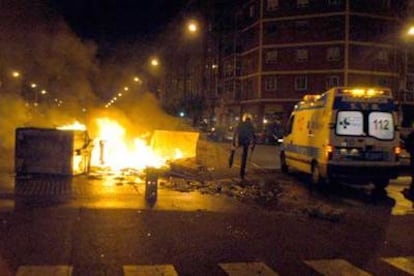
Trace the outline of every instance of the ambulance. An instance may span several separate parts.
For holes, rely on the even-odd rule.
[[[397,177],[399,169],[400,139],[397,124],[398,120],[391,89],[385,88],[335,87],[319,95],[305,95],[302,101],[296,104],[287,124],[286,131],[281,147],[280,156],[281,171],[285,173],[295,170],[309,174],[312,184],[318,185],[332,183],[338,180],[346,180],[356,184],[374,184],[376,188],[383,189],[388,185],[389,180]]]

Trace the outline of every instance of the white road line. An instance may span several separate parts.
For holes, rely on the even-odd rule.
[[[412,275],[414,275],[414,256],[410,256],[412,257],[398,257],[386,258],[382,258],[382,260],[395,267],[408,273]]]
[[[72,266],[60,265],[53,266],[47,265],[42,266],[38,265],[40,266],[20,266],[17,271],[16,276],[42,276],[46,275],[61,276],[68,276],[72,275],[73,268]]]
[[[327,259],[323,260],[319,260],[305,261],[305,263],[321,274],[327,276],[349,275],[358,276],[367,276],[371,275],[371,274],[354,266],[346,260],[340,259]]]
[[[253,262],[251,263],[220,263],[219,265],[228,275],[233,276],[231,275],[238,276],[249,276],[256,275],[271,276],[275,276],[279,275],[263,263],[259,262]]]
[[[178,275],[175,269],[172,265],[164,264],[166,265],[127,265],[123,266],[124,275],[127,276],[178,276]]]

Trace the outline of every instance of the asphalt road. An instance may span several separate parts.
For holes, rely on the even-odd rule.
[[[370,197],[369,188],[346,187],[329,191],[310,191],[300,175],[282,176],[277,170],[276,155],[272,155],[275,148],[262,146],[257,148],[252,158],[251,168],[270,168],[272,172],[271,178],[283,182],[284,192],[281,196],[279,205],[265,208],[256,204],[246,203],[222,193],[178,192],[160,186],[157,201],[153,204],[146,203],[143,183],[121,180],[112,176],[97,178],[83,176],[72,178],[27,178],[15,180],[12,174],[0,174],[0,275],[223,275],[336,275],[340,272],[350,275],[414,275],[414,212],[413,203],[402,196],[401,190],[407,186],[410,179],[404,176],[392,182],[388,189],[388,197],[379,199]]]

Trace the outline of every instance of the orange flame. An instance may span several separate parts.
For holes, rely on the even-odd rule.
[[[108,118],[100,118],[96,120],[98,126],[99,132],[98,136],[95,140],[95,145],[92,153],[91,162],[91,166],[102,167],[108,167],[113,170],[118,171],[127,168],[142,170],[148,167],[160,168],[165,165],[167,160],[154,153],[144,138],[135,138],[132,142],[125,139],[125,130],[119,123]]]
[[[193,134],[183,133],[181,138],[177,132],[157,131],[156,139],[151,141],[151,145],[144,136],[133,138],[131,142],[126,139],[126,131],[118,122],[109,118],[96,118],[98,132],[93,141],[93,145],[89,163],[92,167],[108,169],[112,171],[119,172],[124,169],[128,169],[143,170],[148,167],[155,168],[161,168],[167,166],[167,161],[183,158],[193,157],[195,154],[194,148],[197,136]],[[61,126],[57,129],[68,130],[86,130],[86,126],[76,121],[74,124]],[[80,166],[83,156],[79,156],[79,158],[74,157],[74,168]],[[190,134],[191,138],[185,136]]]

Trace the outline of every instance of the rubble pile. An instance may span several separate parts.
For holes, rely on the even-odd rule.
[[[235,198],[243,202],[250,203],[255,203],[264,206],[272,207],[276,205],[280,196],[282,195],[283,191],[281,186],[277,184],[274,179],[269,179],[265,178],[259,179],[252,179],[248,181],[240,181],[238,182],[231,179],[201,181],[193,179],[188,179],[177,177],[168,177],[170,178],[160,181],[160,186],[177,191],[184,192],[188,192],[197,191],[204,194],[209,194],[211,195],[220,194]]]

